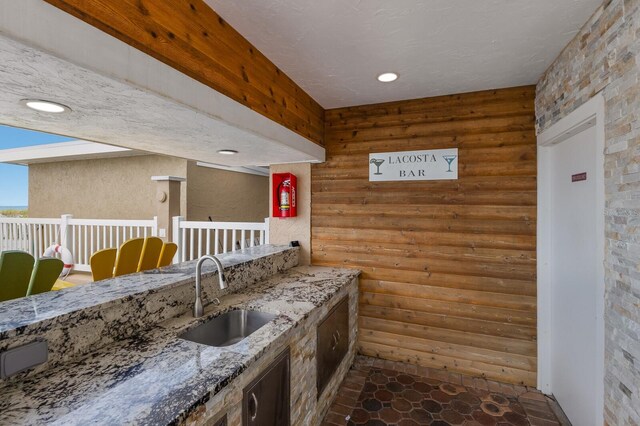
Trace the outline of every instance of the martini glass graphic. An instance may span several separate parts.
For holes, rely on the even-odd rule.
[[[373,174],[377,175],[381,175],[383,174],[379,171],[379,167],[383,164],[385,160],[383,159],[378,159],[374,158],[370,160],[370,164],[374,164],[377,168],[377,169],[376,173]]]
[[[451,167],[452,162],[458,157],[455,155],[443,155],[443,157],[448,164],[448,168],[447,172],[452,172]]]

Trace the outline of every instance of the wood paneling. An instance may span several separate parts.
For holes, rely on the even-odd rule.
[[[360,351],[365,354],[466,373],[514,383],[536,385],[536,140],[534,130],[534,87],[516,88],[331,110],[325,112],[325,142],[327,162],[312,167],[312,263],[319,265],[352,266],[363,270],[360,287]],[[368,153],[376,152],[446,148],[459,147],[459,179],[454,181],[408,182],[368,182]]]
[[[218,15],[202,0],[44,0],[163,62],[307,138],[319,144],[323,144],[323,108]]]

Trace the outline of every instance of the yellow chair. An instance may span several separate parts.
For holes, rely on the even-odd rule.
[[[139,272],[154,269],[157,267],[163,247],[163,242],[161,238],[155,237],[149,237],[145,239],[140,260],[137,271]]]
[[[65,281],[58,279],[54,285],[51,290],[54,291],[58,291],[66,288],[70,288],[80,285],[78,284]]]
[[[114,277],[134,273],[137,271],[144,242],[144,238],[137,238],[129,240],[122,244],[118,252],[115,265]]]
[[[114,277],[113,276],[115,263],[116,261],[117,249],[113,248],[108,248],[93,253],[90,259],[90,265],[93,281],[98,281]]]
[[[178,248],[177,244],[173,243],[164,243],[162,249],[157,266],[158,268],[166,266],[169,266],[172,262]]]

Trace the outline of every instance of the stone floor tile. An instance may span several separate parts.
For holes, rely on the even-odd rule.
[[[517,396],[517,394],[515,390],[513,385],[501,383],[500,386],[500,393],[510,396]]]
[[[406,367],[405,372],[408,374],[417,375],[418,371],[418,369],[417,365],[411,364],[406,364]]]
[[[528,417],[550,421],[557,421],[557,417],[555,415],[548,406],[546,410],[536,409],[535,410],[525,407],[525,411]]]
[[[474,381],[474,388],[484,390],[488,390],[488,384],[486,380],[487,379],[479,378],[475,378]]]
[[[472,376],[468,376],[464,375],[466,376],[462,376],[462,385],[466,387],[473,387],[474,385],[474,379]]]
[[[449,372],[444,370],[436,370],[431,372],[430,377],[430,378],[444,382],[448,381],[449,377]]]
[[[532,418],[528,418],[531,425],[532,426],[560,426],[560,423],[557,421],[551,421],[542,419]]]
[[[341,416],[337,414],[333,413],[329,413],[325,418],[323,422],[335,425],[346,425],[347,421],[345,418],[345,416]]]
[[[353,410],[353,406],[351,406],[343,405],[338,403],[334,403],[331,407],[330,412],[340,415],[343,417],[345,417],[350,414]]]
[[[544,394],[543,394],[538,391],[533,391],[529,390],[519,396],[519,399],[526,400],[542,401],[546,402],[546,398]]]
[[[391,407],[386,407],[379,411],[379,413],[380,419],[389,424],[389,423],[393,424],[399,422],[402,418],[402,414]]]
[[[385,360],[383,369],[384,368],[397,371],[402,371],[402,365],[394,361]]]
[[[451,373],[450,371],[449,375],[448,382],[457,384],[461,385],[462,383],[462,375],[457,373]]]
[[[501,385],[499,382],[491,381],[487,381],[489,390],[492,392],[501,392]]]
[[[359,392],[360,392],[364,384],[364,380],[361,381],[347,378],[343,382],[342,387]]]
[[[352,397],[356,398],[359,396],[360,392],[359,390],[355,390],[344,387],[341,387],[338,393],[338,395],[348,397]]]
[[[372,366],[376,368],[383,368],[385,364],[385,360],[379,359],[375,359],[372,365]]]
[[[524,386],[518,385],[514,385],[514,389],[516,393],[517,396],[519,396],[527,392],[527,388]]]
[[[422,366],[418,366],[416,375],[420,377],[429,378],[430,376],[431,369],[427,367]]]
[[[537,391],[521,386],[510,385],[478,378],[473,378],[442,370],[436,370],[390,361],[368,360],[370,367],[365,375],[355,380],[350,376],[346,379],[325,421],[326,425],[336,426],[335,422],[344,421],[349,425],[384,426],[388,424],[403,426],[428,425],[469,425],[556,426],[560,424],[546,397]],[[356,364],[362,364],[366,361],[356,359]],[[360,392],[357,398],[352,398],[359,388]],[[346,421],[345,413],[351,410]]]

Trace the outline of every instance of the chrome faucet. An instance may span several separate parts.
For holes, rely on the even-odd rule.
[[[203,316],[203,307],[201,297],[201,286],[202,264],[207,260],[211,260],[216,264],[218,271],[219,284],[221,291],[227,288],[222,265],[220,261],[216,256],[206,255],[201,257],[198,261],[196,266],[195,295],[195,300],[193,313],[196,318]]]

